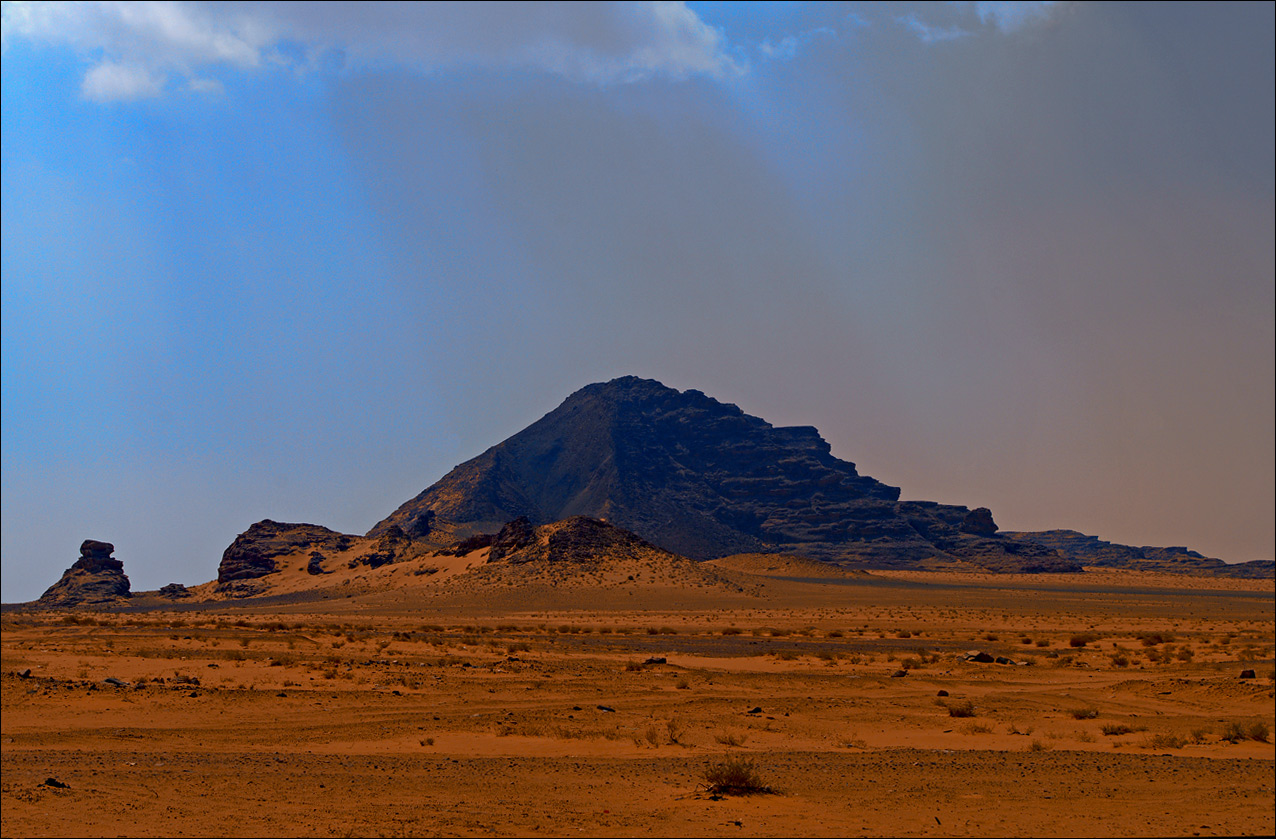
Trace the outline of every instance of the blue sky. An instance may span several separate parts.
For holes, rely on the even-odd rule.
[[[1004,529],[1068,527],[1133,544],[1184,544],[1231,561],[1273,556],[1273,217],[1273,13],[1270,4],[686,4],[5,4],[2,74],[3,600],[33,599],[72,561],[83,538],[112,540],[137,589],[209,580],[233,536],[266,516],[361,532],[455,465],[532,422],[583,384],[631,373],[701,390],[778,424],[816,424],[839,455],[912,497],[990,507]]]

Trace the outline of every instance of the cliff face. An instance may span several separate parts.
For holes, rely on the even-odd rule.
[[[369,536],[397,526],[409,534],[429,530],[435,518],[491,532],[519,516],[540,525],[580,515],[604,519],[672,552],[701,559],[753,551],[787,551],[831,559],[904,565],[931,558],[963,559],[1004,570],[1073,570],[1076,566],[1040,544],[998,536],[990,512],[928,502],[899,502],[900,490],[858,473],[854,464],[834,457],[827,442],[811,427],[777,427],[695,390],[681,392],[651,380],[627,377],[582,388],[540,421],[456,468],[375,526]]]

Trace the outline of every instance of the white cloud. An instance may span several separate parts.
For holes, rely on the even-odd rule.
[[[767,58],[781,60],[789,60],[795,57],[798,51],[816,37],[821,36],[836,37],[836,32],[826,25],[794,35],[788,35],[776,41],[766,38],[758,46],[759,51]]]
[[[954,40],[968,36],[969,32],[956,25],[942,26],[929,24],[923,21],[914,14],[896,18],[896,21],[910,29],[923,43],[931,43]]]
[[[94,66],[87,72],[82,84],[81,93],[87,99],[98,102],[129,101],[157,96],[163,91],[165,77],[144,67],[107,61],[103,61]]]
[[[1041,2],[975,2],[975,11],[982,23],[995,25],[1002,33],[1013,32],[1032,24],[1044,21],[1050,16],[1057,5],[1053,0],[1045,0]]]
[[[725,38],[681,2],[545,3],[457,3],[337,2],[315,3],[87,2],[5,2],[3,9],[3,38],[73,46],[95,62],[85,80],[85,95],[101,100],[159,94],[169,74],[195,79],[200,71],[217,65],[244,68],[283,63],[305,67],[330,50],[339,50],[351,66],[399,66],[425,72],[452,67],[483,67],[548,72],[580,82],[604,84],[639,80],[658,75],[677,78],[698,74],[720,77],[741,71],[727,54]]]

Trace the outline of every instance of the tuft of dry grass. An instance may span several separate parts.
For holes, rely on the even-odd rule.
[[[720,744],[732,747],[742,747],[747,740],[747,735],[731,732],[723,732],[714,736],[715,741]]]
[[[1070,713],[1073,719],[1080,720],[1094,719],[1098,717],[1099,713],[1098,709],[1092,706],[1080,708],[1071,710]]]
[[[733,758],[722,762],[712,764],[705,769],[703,775],[709,793],[713,795],[747,795],[772,793],[772,789],[764,783],[752,761],[737,758]]]
[[[935,702],[947,710],[950,717],[959,718],[970,718],[976,715],[975,707],[970,700],[953,700],[951,701],[940,699]]]

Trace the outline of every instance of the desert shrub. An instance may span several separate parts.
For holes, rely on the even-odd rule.
[[[798,659],[799,657],[798,653],[790,650],[785,650],[777,653],[776,655],[777,659],[785,661],[792,661]]]
[[[1030,743],[1029,750],[1033,752],[1038,752],[1050,750],[1052,747],[1038,739],[1035,739]]]
[[[976,716],[975,705],[969,700],[956,700],[948,701],[939,699],[938,704],[947,710],[950,717],[959,718],[967,718]]]
[[[686,690],[690,688],[690,682],[685,678],[679,678],[675,684],[675,688],[681,690]]]
[[[1193,661],[1194,656],[1194,651],[1188,647],[1182,647],[1175,653],[1175,657],[1180,661],[1185,663]]]
[[[1035,640],[1035,645],[1040,648],[1044,648],[1049,647],[1051,643],[1050,639],[1044,638],[1039,638]]]
[[[660,635],[677,635],[679,631],[675,628],[667,626],[661,626],[658,631]]]
[[[895,636],[898,638],[905,639],[909,638],[913,635],[909,630],[905,629],[900,629],[895,632]]]
[[[1140,632],[1135,636],[1144,646],[1151,647],[1173,640],[1173,636],[1162,633],[1156,633]]]
[[[1072,635],[1069,639],[1069,645],[1074,648],[1082,648],[1098,640],[1098,637],[1092,633],[1081,633]]]
[[[961,728],[961,732],[968,735],[983,734],[987,734],[992,733],[992,729],[988,724],[980,722],[973,722],[965,725]]]
[[[1028,646],[1033,643],[1033,639],[1029,636],[1025,635],[1020,638],[1020,643],[1023,645]]]
[[[834,653],[827,651],[822,651],[817,654],[817,658],[823,661],[830,662],[830,663],[836,661],[836,656]]]
[[[643,664],[636,660],[631,660],[626,663],[625,671],[630,672],[634,672],[643,670]]]
[[[705,769],[703,775],[709,793],[715,795],[746,795],[772,792],[771,788],[763,782],[752,761],[736,758],[712,764]]]
[[[740,734],[733,732],[725,732],[715,735],[715,741],[720,744],[732,747],[742,747],[747,740],[747,735]]]
[[[830,638],[839,638],[844,637],[844,633],[840,630],[831,630],[825,633],[825,637]]]
[[[1131,733],[1135,730],[1126,724],[1110,723],[1101,725],[1101,733],[1106,736],[1118,736]]]
[[[1077,720],[1094,719],[1098,717],[1099,713],[1098,709],[1092,706],[1074,709],[1070,712],[1072,717]]]
[[[722,629],[720,633],[723,636],[735,636],[741,634],[741,629],[734,627],[728,627]]]
[[[999,636],[995,633],[991,632],[987,632],[982,636],[985,641],[994,642],[999,640]]]
[[[1178,735],[1161,733],[1147,737],[1141,745],[1143,748],[1152,749],[1181,749],[1186,743],[1186,738]]]
[[[1129,665],[1130,661],[1126,655],[1120,653],[1109,656],[1113,665],[1117,667],[1125,667]],[[1152,651],[1148,651],[1150,656]]]
[[[908,670],[920,669],[923,665],[923,661],[915,657],[907,657],[900,662],[901,669]]]
[[[656,635],[660,634],[659,628],[655,627],[647,627],[645,631],[647,635]]]
[[[668,743],[676,745],[680,743],[680,739],[686,728],[685,724],[677,720],[671,720],[666,723]]]

